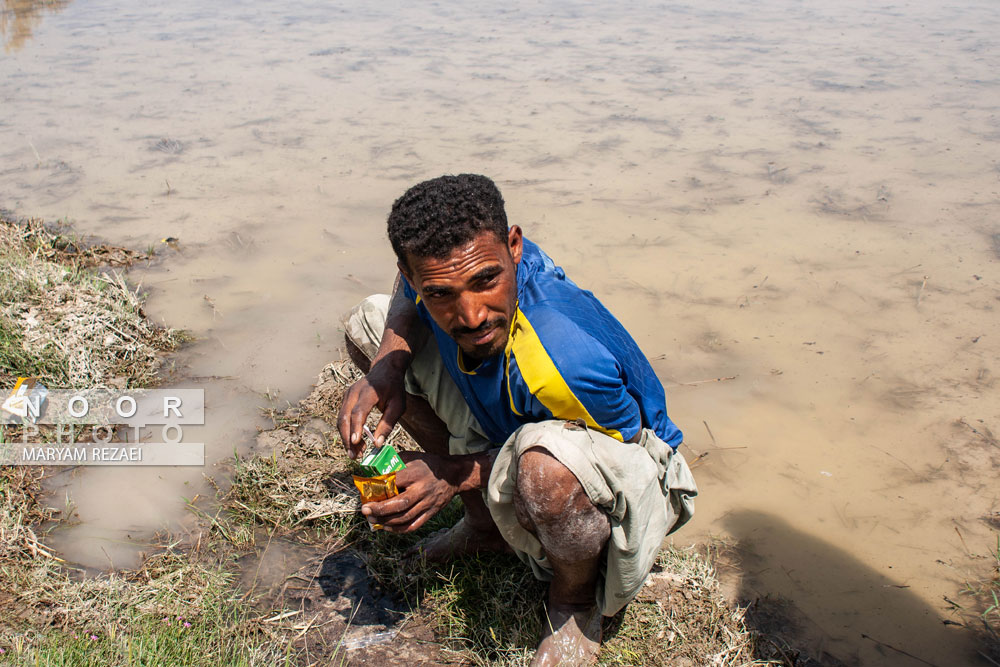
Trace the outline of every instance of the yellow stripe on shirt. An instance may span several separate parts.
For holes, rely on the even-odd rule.
[[[523,317],[519,308],[519,304],[515,304],[515,313],[511,323],[507,341],[505,348],[505,364],[504,368],[510,409],[516,416],[524,416],[515,406],[512,394],[510,376],[510,357],[514,340],[514,333],[517,327],[518,320]]]
[[[605,428],[596,422],[570,388],[545,349],[530,322],[518,307],[505,353],[507,358],[507,376],[508,392],[510,392],[510,354],[514,355],[522,377],[529,390],[556,419],[571,421],[582,418],[588,426],[623,442],[623,437],[618,430]],[[512,395],[509,393],[511,408],[516,414],[520,414],[514,407]]]

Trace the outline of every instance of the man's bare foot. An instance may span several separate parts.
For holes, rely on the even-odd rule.
[[[530,664],[533,667],[553,667],[559,665],[579,667],[595,664],[602,637],[602,616],[596,607],[587,608],[554,606],[547,610],[541,641]]]
[[[504,552],[512,552],[511,548],[504,540],[494,525],[491,530],[481,530],[474,527],[463,517],[453,527],[436,531],[421,541],[410,550],[410,555],[423,557],[429,562],[444,562],[463,555],[469,555],[485,551]]]

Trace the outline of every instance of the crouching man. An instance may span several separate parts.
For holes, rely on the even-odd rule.
[[[485,550],[512,551],[550,585],[543,634],[532,665],[591,664],[600,646],[602,616],[613,616],[637,594],[650,571],[664,536],[690,519],[697,488],[678,447],[683,435],[667,416],[663,388],[633,338],[590,292],[578,288],[517,225],[508,226],[501,194],[490,179],[476,175],[445,176],[415,185],[393,204],[387,232],[400,270],[392,296],[370,296],[344,320],[349,354],[367,375],[347,391],[337,425],[350,457],[357,457],[363,446],[361,427],[376,405],[383,415],[374,435],[380,445],[398,420],[425,451],[403,454],[407,467],[397,475],[399,496],[362,507],[367,519],[397,533],[415,531],[459,494],[465,506],[465,517],[451,528],[432,535],[419,545],[426,559],[436,561]]]

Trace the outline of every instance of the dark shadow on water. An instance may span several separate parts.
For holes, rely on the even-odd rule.
[[[738,511],[724,519],[726,530],[737,539],[733,560],[740,573],[738,596],[741,603],[748,605],[747,624],[767,638],[764,642],[803,650],[796,664],[917,666],[934,665],[941,667],[980,664],[970,645],[968,631],[959,626],[944,626],[944,617],[901,582],[892,578],[891,560],[887,560],[885,573],[876,570],[853,557],[846,549],[797,530],[778,516],[752,511]]]

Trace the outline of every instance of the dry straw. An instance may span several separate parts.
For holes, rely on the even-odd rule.
[[[121,267],[144,256],[134,252],[103,245],[89,248],[37,220],[17,220],[0,215],[0,355],[0,372],[5,375],[34,374],[50,387],[114,386],[118,388],[148,386],[156,381],[161,362],[160,353],[174,349],[187,338],[183,332],[154,325],[145,317],[140,296],[115,269],[102,273],[87,270],[97,262],[110,259]]]

